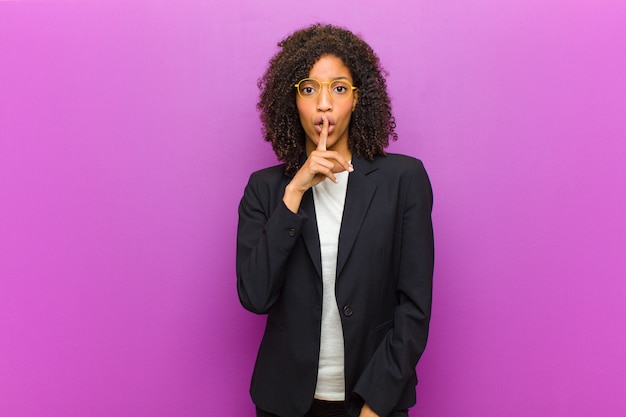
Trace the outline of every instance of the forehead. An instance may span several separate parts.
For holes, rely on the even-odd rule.
[[[314,64],[309,73],[309,77],[318,79],[321,81],[326,81],[341,78],[346,78],[352,81],[352,77],[349,69],[340,58],[334,55],[323,55]]]

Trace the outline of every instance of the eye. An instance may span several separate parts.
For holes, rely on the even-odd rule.
[[[332,84],[332,93],[338,96],[343,96],[347,95],[350,91],[350,87],[347,83],[343,82],[336,82]]]
[[[302,97],[311,97],[315,96],[318,92],[319,86],[315,81],[311,80],[306,80],[302,82],[301,82],[299,86],[299,91]]]

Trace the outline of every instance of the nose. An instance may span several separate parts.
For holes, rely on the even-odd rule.
[[[332,98],[329,89],[324,86],[321,90],[317,98],[317,110],[321,112],[326,112],[332,110]]]

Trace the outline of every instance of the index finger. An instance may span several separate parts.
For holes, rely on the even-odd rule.
[[[326,116],[322,115],[323,124],[321,133],[320,134],[319,140],[317,148],[318,151],[327,151],[326,147],[327,141],[328,136],[329,122]]]

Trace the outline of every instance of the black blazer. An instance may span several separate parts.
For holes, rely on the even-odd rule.
[[[349,415],[358,416],[364,400],[382,417],[415,404],[416,365],[426,345],[430,317],[434,254],[431,216],[432,192],[428,177],[420,161],[407,156],[391,154],[371,160],[353,158],[354,172],[350,173],[339,239],[336,284],[336,298],[344,332],[346,406]],[[302,417],[312,405],[317,375],[320,337],[322,290],[320,246],[311,189],[306,192],[297,215],[291,212],[281,200],[289,180],[280,165],[252,173],[240,204],[237,243],[237,287],[241,304],[250,311],[268,316],[251,383],[251,397],[259,408],[284,417]]]

